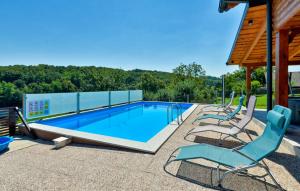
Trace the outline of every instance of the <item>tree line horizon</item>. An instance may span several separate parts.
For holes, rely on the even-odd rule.
[[[188,64],[181,64],[171,72],[167,72],[136,69],[132,70],[128,70],[91,66],[58,66],[43,64],[26,66],[22,65],[0,66],[0,107],[17,106],[22,107],[22,97],[24,93],[53,93],[76,92],[110,91],[117,90],[142,89],[144,93],[144,100],[169,101],[173,101],[205,103],[215,103],[221,94],[222,88],[222,83],[220,77],[207,76],[204,68],[196,62]],[[233,89],[237,94],[245,92],[245,69],[242,68],[231,73],[227,73],[225,79],[226,95],[228,96]],[[265,84],[264,73],[264,68],[258,68],[252,74],[252,88],[253,94],[260,87]]]

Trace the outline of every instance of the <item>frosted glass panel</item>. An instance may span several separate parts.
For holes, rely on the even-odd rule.
[[[65,93],[60,93],[38,94],[26,94],[25,97],[24,109],[25,113],[24,115],[27,119],[38,118],[45,116],[59,114],[74,112],[79,110],[83,110],[92,109],[100,107],[109,106],[109,104],[114,105],[118,104],[127,103],[131,101],[139,101],[143,99],[143,94],[142,90],[130,90],[130,100],[129,99],[129,91],[111,91],[111,93],[108,91],[97,92]]]
[[[111,94],[111,105],[119,104],[128,102],[129,101],[129,97],[128,93],[129,95],[128,91],[112,91]]]
[[[140,101],[143,100],[143,91],[141,90],[130,90],[130,102],[136,101]]]
[[[26,106],[25,104],[26,110],[25,108],[26,113],[25,115],[27,119],[40,117],[45,116],[52,115],[77,111],[77,93],[54,93],[50,94],[26,94]]]
[[[108,91],[104,91],[102,92],[84,92],[80,93],[80,110],[92,109],[95,108],[99,107],[108,106],[109,104],[109,93]]]

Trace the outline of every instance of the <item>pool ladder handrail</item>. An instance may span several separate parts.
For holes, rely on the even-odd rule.
[[[25,130],[25,134],[26,134],[30,137],[34,139],[38,138],[37,137],[37,136],[33,130],[32,132],[32,130],[29,126],[23,115],[18,107],[15,107],[14,109],[20,119],[24,126]]]
[[[171,123],[174,119],[173,118],[173,110],[175,106],[177,113],[177,121],[178,125],[183,122],[182,113],[182,108],[181,104],[177,103],[176,103],[169,105],[167,108],[167,115],[168,125],[170,122],[170,109],[171,111]]]

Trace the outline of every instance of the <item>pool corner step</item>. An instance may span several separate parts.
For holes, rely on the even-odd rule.
[[[70,143],[71,143],[71,138],[65,137],[59,137],[55,139],[53,139],[53,140],[55,147],[54,147],[55,149],[59,149],[65,146]]]

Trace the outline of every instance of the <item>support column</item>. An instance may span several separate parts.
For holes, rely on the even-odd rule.
[[[246,71],[246,90],[247,102],[247,104],[250,97],[251,91],[251,78],[252,68],[251,66],[247,66]]]
[[[267,109],[268,111],[272,109],[272,0],[268,0],[266,1],[267,5],[267,27],[266,25],[267,31],[267,77],[266,81],[267,85]]]
[[[277,32],[276,37],[276,58],[275,63],[276,67],[275,96],[275,100],[276,104],[277,104],[288,107],[288,62],[289,50],[288,37],[289,31],[287,30],[281,30]]]

